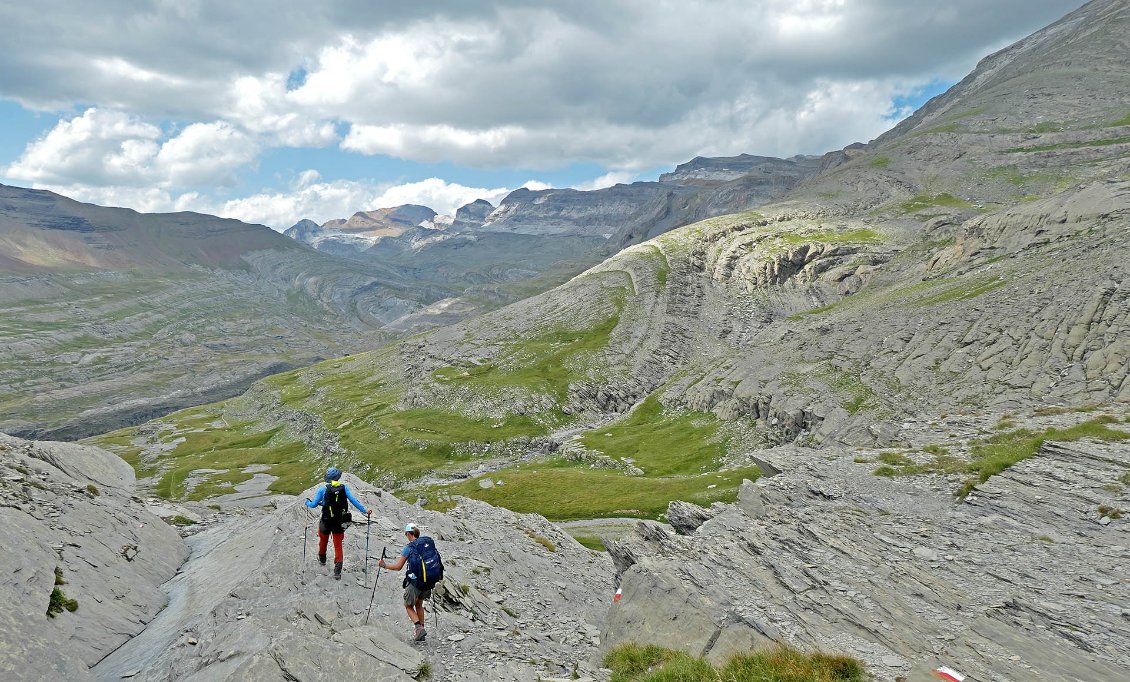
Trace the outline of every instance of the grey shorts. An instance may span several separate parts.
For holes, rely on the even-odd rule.
[[[429,600],[432,593],[431,589],[422,591],[410,582],[405,586],[404,593],[404,606],[415,606],[418,600]]]

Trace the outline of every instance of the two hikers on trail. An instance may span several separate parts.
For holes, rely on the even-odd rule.
[[[348,486],[340,481],[342,472],[334,467],[330,467],[325,474],[326,485],[320,489],[313,500],[306,500],[305,505],[309,508],[323,507],[319,527],[319,562],[325,566],[327,559],[327,545],[331,535],[333,539],[335,556],[334,563],[334,578],[340,581],[343,563],[343,546],[344,530],[353,519],[348,510],[348,503],[352,503],[358,510],[367,516],[372,513],[358,502],[354,497]]]
[[[420,535],[420,531],[416,523],[408,523],[404,530],[405,534],[409,541],[403,549],[399,558],[394,563],[387,563],[383,558],[378,563],[378,567],[394,571],[406,568],[406,576],[403,583],[404,590],[403,601],[405,609],[414,627],[414,639],[419,642],[426,637],[424,608],[423,601],[430,598],[434,587],[443,577],[443,568],[442,561],[432,538]]]

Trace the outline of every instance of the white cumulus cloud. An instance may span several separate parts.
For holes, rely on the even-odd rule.
[[[42,137],[28,144],[23,154],[2,171],[7,178],[47,188],[79,186],[134,188],[138,187],[179,188],[198,185],[217,186],[233,184],[235,172],[253,162],[259,149],[254,139],[226,122],[192,123],[175,135],[168,136],[157,126],[121,112],[90,108],[80,115],[68,120],[62,120]]]
[[[1081,6],[1084,0],[959,0],[928,4],[891,0],[688,0],[670,4],[619,0],[598,3],[438,0],[425,3],[360,3],[352,1],[245,0],[215,12],[210,3],[54,0],[47,10],[38,3],[0,2],[0,97],[40,111],[64,112],[58,124],[0,170],[5,179],[135,206],[213,206],[277,226],[304,211],[335,218],[369,206],[394,185],[370,180],[309,180],[291,193],[279,187],[236,198],[230,188],[274,148],[332,147],[334,154],[376,155],[481,168],[549,169],[587,162],[609,174],[579,186],[594,188],[702,155],[819,153],[875,137],[905,113],[891,103],[933,80],[957,80],[985,55]],[[414,196],[444,212],[465,195],[458,184],[424,180],[405,184],[385,201]],[[277,172],[280,183],[295,173]]]

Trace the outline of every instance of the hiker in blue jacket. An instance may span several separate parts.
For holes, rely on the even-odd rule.
[[[304,502],[308,508],[323,507],[319,527],[319,562],[324,566],[327,560],[327,547],[329,538],[332,534],[335,554],[334,578],[340,581],[343,563],[343,542],[345,526],[351,521],[348,512],[348,503],[352,503],[359,511],[369,516],[372,512],[366,509],[353,495],[348,486],[340,481],[342,472],[335,467],[330,467],[325,474],[326,485],[318,491],[314,499]]]

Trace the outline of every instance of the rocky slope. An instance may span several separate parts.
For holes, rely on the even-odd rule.
[[[355,492],[372,510],[370,575],[363,575],[365,526],[357,524],[346,536],[346,578],[338,582],[316,560],[316,531],[304,529],[309,518],[300,497],[279,496],[265,509],[213,514],[202,532],[191,533],[185,543],[173,528],[147,510],[133,490],[133,474],[123,461],[97,448],[58,443],[36,443],[0,436],[5,547],[1,585],[7,606],[0,624],[0,670],[5,680],[336,679],[364,676],[392,680],[418,679],[425,667],[434,680],[528,680],[543,676],[593,673],[601,623],[611,595],[611,563],[607,556],[584,548],[541,518],[469,502],[446,515],[418,510],[352,477],[346,477]],[[437,626],[429,619],[429,640],[421,646],[408,643],[409,626],[401,605],[400,574],[379,576],[369,624],[364,623],[381,548],[395,556],[403,543],[402,527],[407,520],[415,520],[438,541],[447,567]],[[46,616],[49,595],[56,584],[79,606]]]
[[[87,670],[139,632],[166,605],[167,598],[159,586],[174,575],[189,551],[175,530],[147,509],[135,495],[133,470],[118,458],[97,448],[59,443],[34,443],[0,435],[0,522],[4,550],[0,555],[0,589],[5,607],[0,618],[0,676],[7,680],[91,679]],[[61,603],[57,614],[47,614],[54,589],[61,590],[60,603],[73,598],[73,610]]]
[[[1124,644],[1130,636],[1127,605],[1130,601],[1130,525],[1103,516],[1102,505],[1127,504],[1127,487],[1116,482],[1130,470],[1130,447],[1048,443],[1036,456],[997,476],[962,504],[954,505],[948,481],[934,477],[893,480],[875,477],[858,452],[826,448],[815,460],[809,452],[788,447],[762,454],[784,473],[743,485],[735,504],[702,511],[678,533],[655,522],[641,522],[633,535],[611,547],[624,596],[607,617],[601,644],[605,650],[623,641],[642,641],[685,650],[714,660],[774,641],[845,651],[866,661],[878,679],[932,680],[928,672],[944,664],[977,680],[1121,680],[1130,664]]]
[[[128,468],[97,448],[4,439],[1,452],[8,491],[5,528],[45,544],[41,555],[8,553],[2,588],[13,592],[9,603],[30,606],[0,625],[5,679],[42,679],[43,670],[22,663],[29,654],[68,679],[141,680],[332,679],[368,674],[391,680],[457,680],[608,679],[600,657],[621,642],[654,643],[716,660],[773,642],[846,653],[862,660],[876,679],[927,682],[933,669],[944,664],[976,679],[1114,680],[1130,663],[1122,644],[1130,634],[1126,621],[1128,528],[1122,511],[1130,501],[1130,445],[1046,441],[1035,456],[999,474],[955,506],[952,479],[942,475],[890,478],[872,474],[891,450],[824,448],[816,458],[810,449],[785,446],[757,453],[766,477],[742,484],[735,503],[704,507],[674,501],[666,514],[672,525],[643,520],[607,554],[588,550],[539,515],[518,514],[463,498],[445,514],[414,507],[347,474],[347,482],[373,512],[369,554],[397,551],[404,522],[414,519],[438,542],[448,568],[425,645],[411,644],[399,599],[399,575],[364,573],[364,524],[346,533],[346,576],[340,582],[314,560],[312,524],[300,500],[316,490],[274,497],[257,509],[198,510],[206,520],[189,530],[186,544],[135,499]],[[994,426],[975,418],[955,417],[904,423],[905,436],[918,448],[941,439],[975,438]],[[1024,428],[1069,431],[1091,413],[1048,411],[1014,418]],[[62,566],[66,595],[80,606],[51,620],[43,613],[55,565]],[[87,492],[86,481],[98,481],[100,495]],[[43,484],[21,497],[18,485]],[[159,592],[153,584],[172,576]]]

